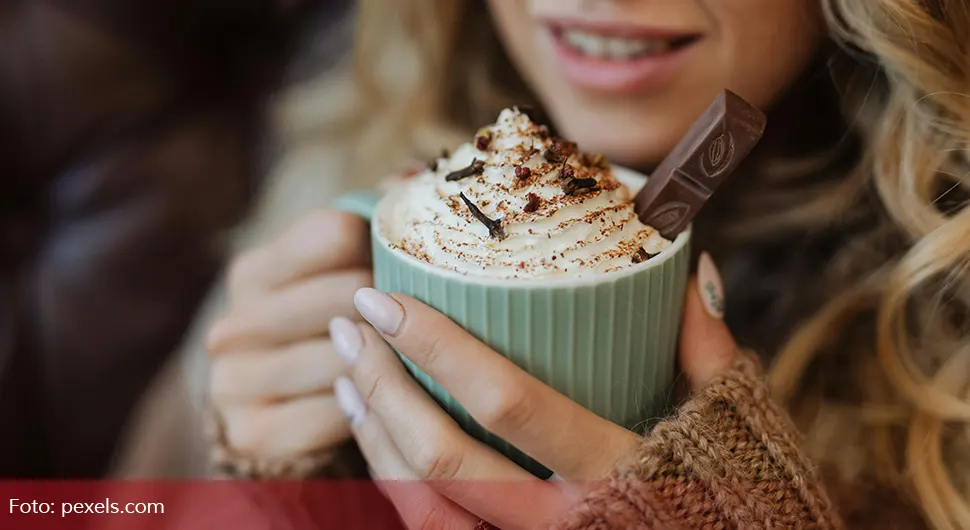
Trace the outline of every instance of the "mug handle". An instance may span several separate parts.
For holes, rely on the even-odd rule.
[[[345,193],[337,197],[332,204],[333,209],[357,215],[368,221],[371,221],[377,205],[383,196],[381,193],[371,190],[362,190]]]

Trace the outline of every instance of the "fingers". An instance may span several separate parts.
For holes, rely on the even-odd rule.
[[[736,343],[726,324],[722,321],[724,304],[723,288],[719,272],[710,256],[705,252],[700,258],[697,277],[689,282],[680,342],[680,359],[682,367],[694,390],[699,390],[705,386],[719,373],[730,367],[738,348]]]
[[[215,324],[207,336],[207,346],[210,353],[219,354],[228,351],[259,350],[294,341],[325,335],[328,321],[335,316],[356,316],[353,304],[353,293],[359,288],[369,286],[373,279],[369,270],[360,269],[321,276],[267,295],[257,304],[248,304],[235,309]]]
[[[601,478],[614,467],[618,459],[634,450],[638,441],[633,433],[599,417],[540,382],[483,344],[442,314],[410,297],[395,294],[393,298],[372,289],[362,289],[355,297],[355,302],[362,315],[386,336],[387,341],[445,389],[484,427],[527,453],[566,479]]]
[[[352,295],[358,288],[370,285],[368,224],[353,215],[331,211],[310,215],[271,243],[246,253],[233,263],[228,278],[230,313],[217,321],[206,336],[206,347],[212,355],[210,394],[226,425],[227,442],[236,450],[258,458],[284,458],[336,445],[350,435],[331,390],[335,379],[347,370],[327,338],[327,322],[336,315],[356,316]]]
[[[210,392],[213,403],[219,407],[233,405],[263,405],[289,398],[331,390],[335,379],[347,371],[345,363],[336,353],[330,340],[318,339],[293,344],[275,350],[220,356],[212,358]]]
[[[453,480],[465,478],[522,479],[529,475],[500,456],[481,447],[469,447],[474,442],[463,433],[455,423],[411,378],[395,355],[377,333],[365,326],[352,326],[360,335],[361,351],[346,357],[352,360],[350,375],[368,407],[381,421],[407,459],[410,467],[418,473],[419,478],[427,480]],[[465,460],[461,457],[475,451],[477,458]]]
[[[417,474],[413,472],[378,418],[368,410],[352,382],[345,378],[339,378],[335,385],[335,392],[344,413],[350,423],[351,431],[372,471],[372,478],[378,481],[382,491],[393,504],[407,528],[472,528],[478,519],[432,489],[427,483],[419,481]]]
[[[334,395],[310,397],[268,406],[226,407],[222,409],[228,444],[241,453],[271,459],[292,457],[322,448],[335,446],[349,436],[349,429]]]
[[[258,295],[294,282],[300,279],[322,272],[365,267],[369,264],[370,252],[367,222],[349,213],[330,211],[321,211],[304,218],[271,244],[249,251],[236,260],[230,270],[228,281],[230,297],[235,301]]]
[[[357,339],[335,340],[337,344],[361,344],[359,352],[345,352],[343,356],[352,362],[350,372],[354,388],[359,389],[360,403],[370,412],[363,416],[358,412],[348,414],[355,419],[354,433],[360,445],[373,447],[373,458],[392,458],[379,447],[384,433],[397,449],[407,465],[418,479],[429,481],[436,490],[470,512],[480,515],[504,528],[522,522],[522,514],[528,514],[528,525],[535,525],[567,509],[566,502],[558,488],[535,478],[490,448],[469,437],[412,379],[394,353],[374,330],[367,325],[353,326],[361,336]],[[508,488],[468,488],[468,481],[475,481],[480,485],[489,483],[507,485],[523,483],[530,495],[510,495]],[[351,325],[332,326],[335,335],[351,331]],[[368,426],[368,422],[379,422],[381,427]],[[508,520],[508,514],[517,514],[515,521]]]

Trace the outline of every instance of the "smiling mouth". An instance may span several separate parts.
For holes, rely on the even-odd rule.
[[[670,37],[658,36],[621,36],[605,31],[598,31],[594,29],[557,26],[552,26],[552,34],[560,43],[571,51],[581,56],[608,61],[628,61],[662,55],[680,50],[692,44],[698,40],[699,36],[694,35]]]

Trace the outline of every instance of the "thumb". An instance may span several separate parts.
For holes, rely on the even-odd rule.
[[[698,263],[697,276],[688,283],[680,341],[680,362],[693,390],[698,390],[704,387],[720,372],[729,368],[737,352],[737,344],[723,320],[724,308],[724,292],[720,275],[710,255],[705,252],[701,256]]]

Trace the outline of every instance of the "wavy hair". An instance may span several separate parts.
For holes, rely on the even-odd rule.
[[[884,0],[877,2],[826,0],[822,3],[834,39],[853,57],[855,72],[868,72],[872,80],[864,90],[842,85],[843,110],[861,139],[857,163],[842,174],[838,193],[813,200],[816,215],[834,215],[838,208],[863,204],[871,227],[847,239],[836,255],[834,272],[860,269],[834,279],[841,293],[825,303],[795,331],[776,357],[770,376],[778,396],[791,403],[801,402],[801,419],[849,432],[862,428],[855,440],[864,450],[864,463],[875,476],[916,500],[928,523],[939,529],[970,528],[970,315],[967,311],[970,300],[970,209],[965,209],[970,173],[970,5],[961,0]],[[834,343],[852,334],[849,326],[869,321],[860,335],[842,342],[841,362],[827,366],[850,370],[858,391],[847,404],[844,391],[838,402],[818,390],[826,372],[815,370],[815,377],[805,378],[810,364],[830,354]],[[845,426],[846,418],[858,423]]]
[[[785,234],[833,234],[834,246],[804,271],[788,275],[778,290],[799,293],[771,357],[771,386],[808,435],[807,446],[817,460],[848,479],[870,476],[917,504],[928,524],[939,529],[970,528],[970,286],[970,209],[964,208],[970,181],[970,7],[966,0],[821,0],[835,50],[828,59],[831,119],[844,127],[807,154],[767,156],[756,168],[759,194],[739,194],[725,211],[731,222],[706,224],[727,227],[710,239],[729,241],[735,252],[745,253],[767,241],[784,241]],[[339,130],[356,138],[355,177],[359,183],[389,173],[406,160],[429,157],[464,140],[477,125],[490,122],[502,107],[534,100],[508,61],[481,2],[449,0],[362,0],[359,5],[354,61],[357,111],[344,113]],[[826,295],[813,300],[810,292],[821,277]]]

